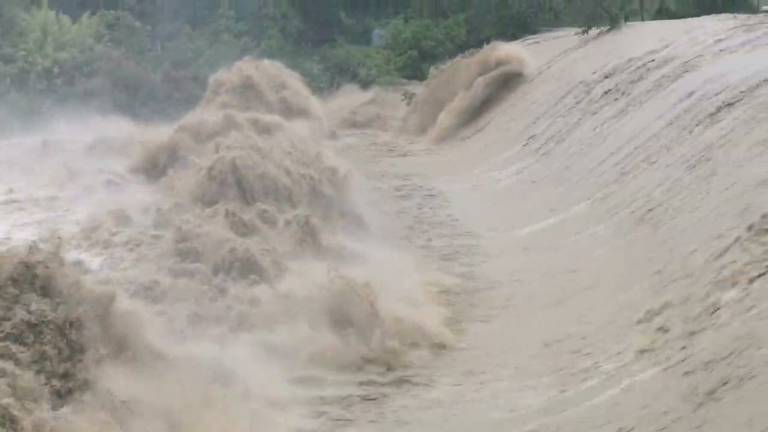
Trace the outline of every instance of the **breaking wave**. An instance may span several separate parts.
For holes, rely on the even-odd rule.
[[[307,401],[313,390],[296,384],[302,377],[323,375],[329,370],[393,369],[450,344],[452,336],[445,325],[446,314],[431,293],[443,280],[404,252],[391,248],[369,231],[354,198],[357,188],[354,173],[331,155],[324,144],[329,133],[323,107],[298,75],[273,61],[246,59],[213,76],[201,105],[169,129],[157,128],[135,135],[109,147],[141,147],[140,155],[118,181],[143,182],[141,200],[127,204],[118,187],[110,190],[114,197],[98,196],[97,210],[73,232],[63,234],[63,253],[19,253],[0,261],[0,283],[17,293],[4,304],[21,314],[0,337],[0,341],[14,344],[16,329],[40,328],[40,339],[15,345],[13,358],[0,353],[0,367],[13,366],[16,375],[31,381],[0,404],[0,418],[13,432],[51,428],[56,431],[211,431],[293,430],[308,425]],[[40,369],[40,360],[53,366]]]
[[[432,71],[428,79],[408,110],[404,123],[404,131],[413,134],[426,134],[429,141],[436,142],[449,138],[491,108],[506,94],[522,82],[530,66],[530,60],[522,47],[510,43],[494,42],[477,51],[455,59]]]

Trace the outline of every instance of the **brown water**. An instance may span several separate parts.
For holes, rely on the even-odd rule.
[[[768,424],[763,398],[768,387],[766,197],[765,121],[768,111],[768,23],[766,17],[718,16],[689,20],[629,24],[619,31],[582,37],[568,30],[531,37],[518,45],[494,44],[437,68],[426,84],[366,90],[348,87],[324,99],[312,95],[298,76],[278,64],[247,59],[213,77],[203,103],[175,125],[141,126],[118,118],[67,118],[0,142],[0,243],[0,425],[11,430],[99,431],[322,430],[409,431],[521,430],[526,431],[738,430],[763,432]]]

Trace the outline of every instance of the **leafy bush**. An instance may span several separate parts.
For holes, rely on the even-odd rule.
[[[507,1],[494,2],[478,2],[469,12],[467,16],[467,47],[476,47],[498,39],[516,39],[536,32],[539,26],[539,22],[546,17],[551,19],[552,8],[556,6],[556,1],[546,2],[546,5],[538,2],[524,1]]]
[[[96,40],[102,30],[101,23],[98,19],[87,14],[74,22],[67,16],[45,9],[35,9],[21,17],[16,31],[12,38],[15,50],[5,72],[9,74],[9,80],[15,85],[42,90],[51,89],[64,85],[72,85],[80,78],[88,74],[93,54],[97,47]]]
[[[72,102],[94,105],[138,117],[153,118],[174,116],[194,106],[205,90],[208,75],[247,54],[277,59],[303,75],[315,90],[333,89],[348,81],[367,86],[400,78],[416,80],[426,79],[431,68],[460,53],[495,39],[514,39],[536,32],[540,26],[582,26],[586,31],[597,26],[616,27],[639,12],[634,0],[522,0],[383,2],[356,2],[335,0],[297,1],[195,1],[193,7],[183,8],[184,0],[138,1],[0,0],[0,118],[9,110],[44,112],[51,103]],[[661,0],[655,18],[678,18],[718,12],[753,12],[754,0]],[[375,28],[377,33],[375,46],[369,46]],[[103,11],[104,7],[124,8],[120,11]]]
[[[101,100],[117,110],[138,117],[163,117],[174,116],[191,108],[196,104],[204,92],[208,76],[225,66],[241,58],[248,50],[248,44],[236,35],[241,29],[229,14],[222,14],[210,26],[195,30],[184,26],[175,35],[171,35],[163,44],[141,48],[147,38],[135,36],[126,38],[121,37],[124,31],[136,32],[136,25],[124,20],[107,34],[108,39],[116,41],[109,44],[114,49],[103,51],[98,63],[95,78],[98,84],[91,90],[95,94],[103,92],[111,97]]]
[[[408,79],[422,80],[427,77],[431,66],[457,54],[465,49],[465,44],[467,31],[464,17],[460,15],[451,18],[440,20],[430,20],[422,19],[407,21],[403,19],[395,19],[387,29],[387,40],[385,47],[392,55],[394,68],[401,77]]]
[[[627,4],[626,0],[613,1],[611,0],[571,0],[574,19],[581,26],[583,34],[589,32],[592,28],[606,26],[610,29],[615,29],[619,27],[623,24]]]
[[[723,13],[753,13],[757,12],[757,3],[750,0],[680,0],[671,2],[671,6],[667,1],[662,0],[658,6],[654,13],[654,19],[678,19],[710,14]]]
[[[130,13],[122,11],[102,11],[97,14],[96,18],[100,21],[102,29],[99,39],[101,45],[115,49],[135,58],[139,58],[152,51],[152,44],[150,38],[150,29],[134,18]]]
[[[40,111],[49,101],[63,102],[74,101],[143,118],[173,116],[194,106],[204,91],[208,76],[220,68],[240,58],[251,48],[238,36],[243,30],[230,13],[222,13],[206,27],[194,30],[184,25],[160,43],[153,40],[152,30],[135,19],[129,13],[108,11],[92,15],[87,14],[76,20],[45,8],[26,10],[17,9],[15,25],[9,39],[0,40],[0,95],[5,99],[27,97],[30,112]]]
[[[320,58],[320,64],[330,79],[329,87],[337,87],[348,82],[353,82],[365,87],[391,79],[397,76],[393,63],[392,54],[388,51],[370,47],[350,45],[339,43],[322,51]]]
[[[686,13],[682,13],[676,10],[669,5],[666,0],[660,0],[659,4],[653,14],[653,19],[657,20],[674,19],[679,19],[688,17]]]
[[[29,7],[29,2],[22,0],[4,0],[0,2],[0,36],[4,40],[15,31],[18,22],[21,16]]]

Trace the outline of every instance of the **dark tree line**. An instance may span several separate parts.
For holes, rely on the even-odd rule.
[[[754,10],[756,0],[0,0],[0,111],[5,104],[20,110],[27,105],[31,111],[63,100],[92,101],[94,105],[141,117],[172,116],[194,105],[204,90],[208,75],[247,54],[275,58],[303,74],[315,89],[323,91],[350,81],[364,86],[403,79],[418,80],[426,78],[431,67],[463,51],[496,39],[513,40],[548,27],[577,26],[587,29],[601,26],[618,27],[623,21],[651,18],[677,18],[712,13]]]

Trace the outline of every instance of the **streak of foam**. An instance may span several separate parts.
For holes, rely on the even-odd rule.
[[[576,215],[585,210],[589,207],[591,200],[589,200],[576,205],[565,211],[539,222],[520,229],[515,233],[519,236],[524,236],[547,228]]]

